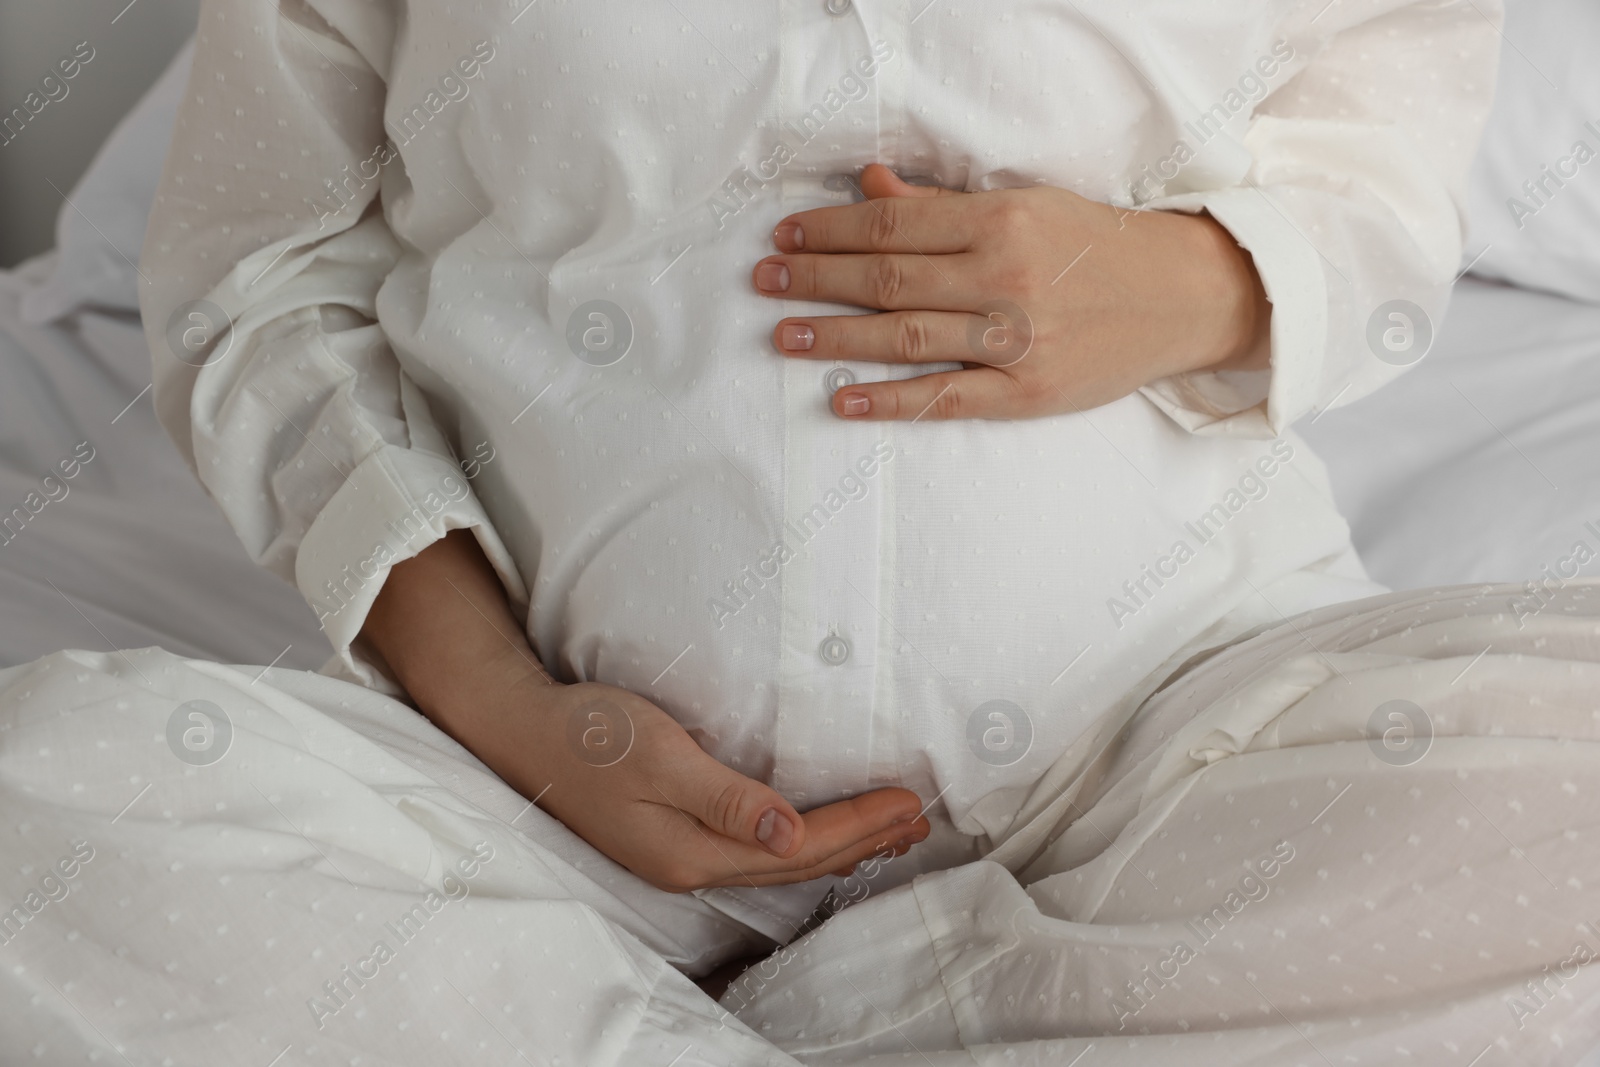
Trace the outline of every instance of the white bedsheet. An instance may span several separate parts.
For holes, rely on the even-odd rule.
[[[1542,578],[1546,567],[1560,580],[1560,564],[1580,540],[1600,559],[1600,467],[1594,445],[1600,438],[1600,306],[1468,278],[1458,283],[1450,311],[1432,352],[1400,379],[1358,403],[1304,421],[1296,427],[1327,464],[1338,502],[1352,525],[1354,543],[1373,577],[1394,589],[1473,581],[1527,581]],[[1592,564],[1583,573],[1600,573]]]
[[[18,664],[66,647],[109,649],[158,644],[176,653],[229,662],[271,663],[315,669],[329,651],[310,610],[287,584],[254,566],[219,512],[192,476],[154,418],[148,391],[151,361],[136,316],[82,312],[43,327],[24,323],[17,309],[21,294],[48,269],[49,259],[39,259],[16,272],[0,272],[0,521],[22,507],[28,519],[0,528],[0,665]],[[59,464],[86,443],[93,456],[71,480],[61,478]]]
[[[930,876],[847,909],[733,987],[719,1008],[667,962],[704,964],[740,945],[740,933],[694,899],[651,892],[576,841],[398,703],[319,675],[185,661],[164,652],[62,653],[0,673],[0,851],[20,868],[0,875],[0,1048],[38,1063],[291,1064],[834,1065],[1014,1065],[1574,1064],[1600,1031],[1600,933],[1600,715],[1600,583],[1573,584],[1521,630],[1506,625],[1507,586],[1395,595],[1317,612],[1212,655],[1161,691],[1102,760],[1091,745],[1056,769],[1060,801],[990,860]],[[1396,698],[1427,707],[1432,741],[1384,744],[1381,708]],[[231,728],[184,739],[197,700]]]

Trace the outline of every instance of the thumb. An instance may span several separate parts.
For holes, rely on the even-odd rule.
[[[918,197],[922,198],[944,196],[961,195],[960,191],[941,187],[916,185],[905,182],[888,167],[880,163],[871,163],[863,171],[860,178],[860,186],[863,194],[868,200],[892,197]]]
[[[695,767],[681,786],[685,798],[684,809],[714,832],[743,843],[761,848],[779,857],[790,857],[804,845],[805,825],[796,810],[774,790],[719,763],[707,756],[705,766]]]

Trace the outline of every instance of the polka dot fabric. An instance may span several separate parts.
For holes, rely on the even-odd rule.
[[[850,908],[733,987],[722,1002],[753,1028],[808,1063],[887,1062],[912,1047],[941,1065],[968,1053],[979,1063],[1164,1065],[1465,1064],[1573,1065],[1600,1051],[1600,859],[1590,844],[1600,829],[1590,797],[1600,789],[1600,582],[1588,580],[1548,593],[1546,610],[1519,627],[1510,606],[1520,586],[1475,586],[1396,594],[1320,610],[1243,640],[1192,665],[1143,705],[1099,761],[1066,767],[1063,805],[1038,818],[1029,848],[1009,849]]]
[[[1513,585],[1427,590],[1325,608],[1245,637],[1190,664],[1109,733],[1106,747],[1063,763],[1029,828],[985,858],[861,899],[859,879],[842,887],[849,905],[741,975],[716,1004],[684,977],[773,944],[696,896],[658,892],[617,867],[501,782],[451,740],[392,698],[317,674],[189,661],[161,651],[62,652],[0,674],[0,1033],[11,1062],[388,1064],[458,1067],[489,1062],[629,1067],[929,1064],[1146,1067],[1513,1063],[1523,1067],[1570,1067],[1600,1045],[1600,850],[1593,848],[1600,811],[1600,581],[1551,591],[1544,611],[1516,626]]]

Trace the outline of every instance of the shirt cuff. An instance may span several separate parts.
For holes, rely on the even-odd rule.
[[[318,514],[299,545],[295,567],[296,584],[316,614],[336,653],[320,672],[398,696],[400,688],[376,655],[356,639],[392,565],[414,556],[453,529],[470,528],[506,590],[514,609],[520,616],[528,601],[527,589],[513,561],[461,470],[446,456],[386,445],[364,459]]]
[[[1277,437],[1319,400],[1327,344],[1329,297],[1327,279],[1318,252],[1264,192],[1254,188],[1236,187],[1164,198],[1145,205],[1148,209],[1211,214],[1251,256],[1273,310],[1270,329],[1271,355],[1269,371],[1200,371],[1171,376],[1146,384],[1139,392],[1189,432],[1262,439]]]

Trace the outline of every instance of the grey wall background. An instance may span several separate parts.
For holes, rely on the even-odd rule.
[[[62,201],[50,183],[68,193],[118,120],[129,110],[195,28],[198,0],[111,0],[0,0],[0,114],[7,114],[83,40],[91,43],[96,57],[71,81],[68,96],[47,105],[10,144],[0,145],[0,266],[9,267],[54,245],[54,222]]]

